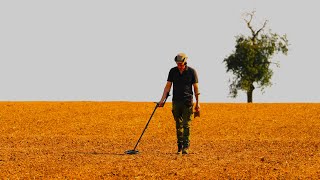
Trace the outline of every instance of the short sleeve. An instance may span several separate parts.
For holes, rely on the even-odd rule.
[[[173,70],[172,68],[169,72],[168,76],[167,81],[172,82],[173,82]]]
[[[193,83],[191,84],[198,83],[198,76],[196,70],[193,70],[193,81],[192,79]]]

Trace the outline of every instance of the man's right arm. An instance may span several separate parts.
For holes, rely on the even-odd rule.
[[[163,107],[165,99],[166,99],[168,94],[170,91],[172,84],[172,82],[168,81],[167,80],[166,86],[165,86],[161,100],[160,100],[158,105],[160,106],[158,107]]]

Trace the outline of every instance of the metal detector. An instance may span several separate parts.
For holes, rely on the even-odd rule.
[[[159,104],[157,103],[147,123],[142,133],[135,146],[133,150],[129,150],[125,151],[125,154],[131,154],[129,155],[134,154],[138,154],[139,152],[140,151],[136,150],[136,148],[138,145],[138,144],[140,141],[144,133],[147,128],[149,123],[150,123],[150,121],[156,110],[159,106]],[[167,99],[170,95],[169,93],[168,93],[164,101],[163,107]]]

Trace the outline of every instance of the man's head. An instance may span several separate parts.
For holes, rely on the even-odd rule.
[[[186,55],[187,54],[181,53],[179,53],[175,58],[175,62],[178,63],[185,63],[188,58]]]
[[[181,71],[185,69],[186,61],[188,58],[186,55],[187,54],[181,53],[180,53],[175,57],[175,61],[179,70]]]

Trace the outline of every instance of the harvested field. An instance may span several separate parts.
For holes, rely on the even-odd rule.
[[[158,108],[151,121],[138,147],[140,154],[134,155],[124,155],[125,151],[133,148],[154,109],[155,103],[123,102],[0,102],[0,179],[169,179],[306,179],[320,179],[320,103],[315,103],[243,104],[205,103],[201,104],[201,117],[193,120],[191,130],[191,140],[190,155],[176,155],[175,124],[171,114],[171,104],[167,103],[164,108]]]

